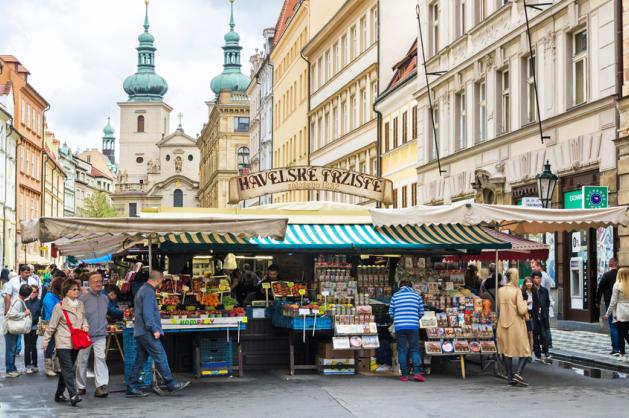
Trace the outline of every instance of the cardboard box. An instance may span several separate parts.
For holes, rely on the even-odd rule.
[[[318,357],[318,364],[321,366],[354,366],[355,362],[355,358],[340,359],[336,359],[324,358]]]
[[[358,372],[370,372],[371,370],[371,359],[370,357],[368,358],[359,358],[358,361],[358,366],[357,368]]]
[[[332,343],[319,343],[318,353],[321,358],[332,359],[343,359],[354,358],[354,350],[334,350]]]
[[[361,358],[374,357],[376,356],[376,350],[374,349],[361,349],[357,351],[357,357]]]

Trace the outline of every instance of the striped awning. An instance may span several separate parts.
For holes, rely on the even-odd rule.
[[[272,250],[305,248],[306,249],[381,249],[385,250],[402,249],[408,250],[419,249],[467,249],[510,248],[510,244],[504,242],[492,236],[480,227],[474,226],[450,225],[398,226],[377,228],[370,224],[288,224],[284,241],[263,237],[243,238],[233,235],[174,233],[160,236],[161,243],[235,246],[244,249],[261,249]]]

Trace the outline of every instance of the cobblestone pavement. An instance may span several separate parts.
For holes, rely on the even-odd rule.
[[[552,329],[553,348],[551,350],[551,354],[556,354],[570,357],[576,359],[580,359],[584,361],[592,361],[607,365],[611,368],[629,368],[629,361],[620,361],[616,358],[610,355],[611,349],[611,345],[610,338],[608,334],[597,333],[584,331],[567,331],[556,329]]]

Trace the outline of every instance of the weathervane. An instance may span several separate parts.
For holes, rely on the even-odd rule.
[[[179,128],[182,128],[182,121],[183,115],[180,111],[177,116],[179,120]]]

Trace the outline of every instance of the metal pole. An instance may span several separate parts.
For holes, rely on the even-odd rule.
[[[152,236],[150,233],[148,236],[148,245],[149,269],[149,274],[151,273],[152,269]]]

